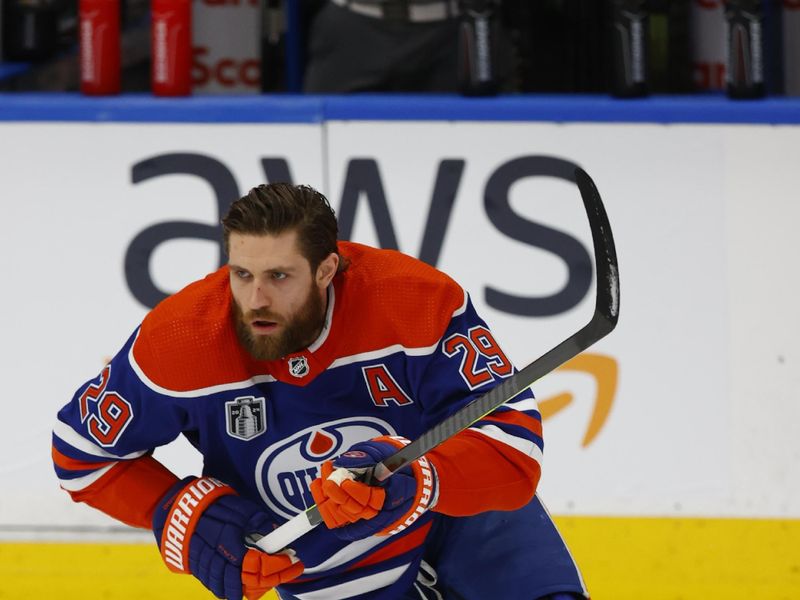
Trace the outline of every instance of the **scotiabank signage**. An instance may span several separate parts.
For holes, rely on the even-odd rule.
[[[194,93],[260,93],[260,30],[261,14],[258,0],[193,0],[193,33],[192,84]]]

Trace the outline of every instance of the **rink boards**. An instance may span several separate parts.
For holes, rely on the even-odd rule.
[[[736,600],[795,598],[800,587],[796,541],[800,536],[800,520],[699,519],[555,517],[557,522],[582,570],[593,599],[638,600],[644,597],[654,600],[672,600],[676,598],[721,598]],[[172,575],[164,567],[155,544],[88,544],[0,542],[0,576],[4,598],[52,597],[61,600],[85,600],[92,597],[110,600],[146,600],[205,599],[211,597],[194,577]],[[273,591],[264,599],[278,600]]]
[[[437,265],[462,283],[510,357],[520,366],[534,359],[589,320],[593,282],[580,274],[591,247],[576,188],[552,169],[552,165],[580,165],[594,178],[606,203],[618,246],[622,289],[621,319],[616,331],[574,362],[534,385],[545,419],[545,461],[541,492],[573,548],[596,598],[634,597],[635,590],[686,591],[736,597],[737,590],[762,590],[743,597],[790,597],[800,586],[795,548],[799,544],[800,484],[795,472],[800,446],[793,426],[800,418],[796,397],[799,318],[794,303],[800,289],[791,264],[799,254],[796,150],[800,145],[800,103],[771,101],[761,104],[651,100],[627,103],[571,98],[499,103],[413,98],[396,105],[387,100],[247,99],[221,110],[216,102],[166,103],[145,98],[90,103],[67,96],[61,104],[44,99],[0,111],[0,188],[9,225],[0,241],[8,294],[3,297],[1,359],[6,395],[0,406],[0,469],[12,483],[0,505],[0,563],[12,590],[52,584],[66,597],[82,586],[80,578],[108,573],[109,595],[126,574],[116,571],[120,553],[143,570],[125,584],[153,590],[194,583],[186,578],[164,576],[149,545],[25,545],[26,531],[105,526],[108,519],[70,501],[57,487],[49,462],[49,432],[56,409],[119,347],[154,301],[217,267],[220,247],[209,239],[227,202],[260,182],[288,177],[321,188],[329,197],[351,239],[400,249]],[[199,460],[183,443],[156,453],[179,475],[198,472]],[[148,247],[141,234],[163,224],[188,223],[195,237],[166,237]],[[51,565],[69,564],[75,575],[41,570],[40,548]],[[572,241],[564,246],[543,244],[542,232]],[[151,252],[145,265],[129,258]]]

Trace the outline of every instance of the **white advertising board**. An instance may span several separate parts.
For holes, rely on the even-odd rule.
[[[8,219],[0,249],[6,280],[1,316],[0,361],[5,395],[0,404],[0,472],[4,473],[0,525],[108,525],[108,519],[72,502],[57,486],[49,461],[49,435],[56,410],[114,353],[145,314],[147,294],[172,292],[216,267],[220,249],[212,240],[221,203],[287,168],[293,179],[325,190],[350,238],[422,255],[461,282],[511,358],[521,367],[581,327],[591,315],[593,284],[585,268],[591,257],[590,237],[576,186],[556,175],[573,163],[584,167],[595,180],[606,203],[617,242],[622,282],[621,320],[617,330],[590,350],[584,360],[547,376],[534,387],[545,412],[545,463],[541,491],[552,512],[563,514],[800,516],[800,484],[793,475],[800,445],[792,430],[800,415],[791,391],[797,387],[798,319],[792,305],[800,284],[781,260],[798,255],[799,245],[790,224],[798,222],[791,149],[800,145],[800,127],[496,123],[332,122],[322,125],[0,124],[0,190]],[[199,469],[196,456],[180,445],[156,454],[181,475]],[[159,242],[159,224],[172,231]]]

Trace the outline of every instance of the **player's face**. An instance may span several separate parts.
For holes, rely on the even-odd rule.
[[[231,289],[234,301],[236,327],[239,340],[253,357],[260,360],[275,360],[306,347],[318,337],[324,324],[326,289],[336,271],[338,256],[331,253],[313,273],[307,259],[299,251],[296,231],[288,231],[277,235],[248,235],[231,233],[229,240],[229,265]]]

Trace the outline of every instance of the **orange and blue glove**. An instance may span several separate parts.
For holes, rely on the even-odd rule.
[[[326,461],[321,468],[321,476],[312,482],[311,491],[326,526],[342,539],[353,541],[375,535],[392,535],[406,529],[435,504],[438,490],[438,481],[435,468],[424,456],[396,472],[384,481],[371,486],[358,480],[359,476],[410,442],[406,438],[383,436],[367,441],[358,443],[333,461]]]
[[[242,564],[242,582],[244,596],[249,600],[257,600],[269,591],[281,584],[291,581],[303,574],[304,566],[297,558],[295,553],[291,549],[284,550],[277,554],[270,554],[250,548],[245,555]]]
[[[246,535],[254,531],[264,533],[273,530],[274,522],[257,504],[237,495],[231,487],[211,477],[188,477],[174,485],[165,495],[155,509],[152,523],[155,536],[165,563],[172,572],[195,575],[217,598],[256,600],[277,585],[291,581],[302,574],[304,566],[290,550],[273,555],[246,547],[244,540]]]

